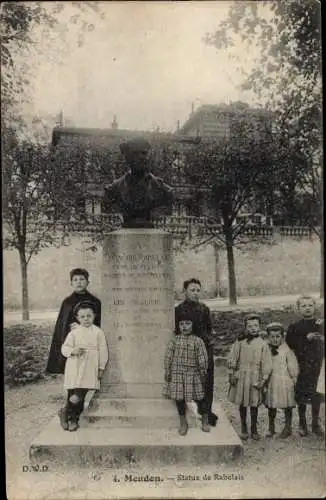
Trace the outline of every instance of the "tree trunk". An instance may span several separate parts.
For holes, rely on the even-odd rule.
[[[324,246],[323,248],[324,243],[324,239],[323,228],[321,228],[321,232],[320,243],[321,247],[320,254],[321,259],[320,278],[320,298],[324,298]]]
[[[24,252],[19,252],[20,260],[21,274],[22,296],[22,320],[28,320],[30,319],[29,310],[29,304],[28,287],[28,283],[27,266],[26,257]]]
[[[214,249],[215,261],[215,282],[216,296],[220,298],[220,289],[221,285],[220,280],[221,280],[220,275],[220,247],[217,242],[214,242],[213,245]]]
[[[323,214],[324,212],[324,204],[323,199],[324,201],[323,192],[323,168],[321,169],[322,173],[320,185],[320,192],[319,194],[321,202],[320,223],[320,236],[321,254],[320,252],[321,259],[320,278],[321,276],[320,287],[320,297],[324,299],[324,224],[323,226],[324,220]]]
[[[233,240],[232,229],[225,231],[226,245],[227,254],[228,270],[229,294],[229,305],[233,305],[237,304],[236,283],[235,264],[234,259],[233,244]]]

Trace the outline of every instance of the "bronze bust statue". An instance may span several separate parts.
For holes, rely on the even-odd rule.
[[[130,169],[128,172],[105,188],[104,197],[104,203],[108,212],[113,207],[117,207],[124,217],[123,228],[152,228],[154,227],[151,217],[151,213],[153,209],[163,206],[171,206],[173,198],[172,189],[159,178],[150,173],[148,169],[148,155],[151,145],[144,139],[134,139],[121,144],[120,149]]]

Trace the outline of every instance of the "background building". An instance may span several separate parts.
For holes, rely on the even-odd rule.
[[[85,157],[87,162],[101,161],[106,163],[105,168],[108,172],[114,167],[110,158],[103,159],[103,152],[110,150],[119,155],[119,145],[126,140],[138,137],[145,137],[153,145],[153,169],[155,174],[155,165],[161,164],[161,171],[168,176],[163,179],[174,187],[175,201],[171,212],[162,209],[157,213],[180,216],[209,217],[213,215],[213,205],[209,195],[209,189],[203,188],[195,192],[187,182],[183,174],[185,161],[184,148],[194,144],[198,139],[205,140],[217,140],[229,137],[237,133],[237,127],[242,119],[249,120],[257,125],[253,128],[253,133],[258,133],[261,128],[270,122],[271,114],[264,109],[256,108],[251,108],[245,103],[237,102],[226,105],[203,105],[196,110],[192,109],[189,117],[180,128],[179,122],[175,133],[161,133],[158,128],[154,131],[144,131],[119,129],[117,117],[113,117],[111,128],[105,129],[95,129],[59,126],[54,128],[52,136],[52,146],[67,147],[77,145],[86,148],[88,153]],[[96,215],[102,212],[101,201],[105,182],[110,183],[109,175],[105,178],[96,178],[96,174],[87,180],[89,192],[93,193],[93,199],[86,199],[80,204],[80,209]],[[258,212],[264,215],[272,215],[265,213],[264,200],[255,200],[253,206],[244,207],[247,214]],[[122,170],[113,172],[113,178],[121,175]],[[165,157],[167,150],[169,156],[168,161]],[[167,160],[170,165],[162,165]]]
[[[187,136],[219,139],[231,137],[236,131],[237,125],[240,119],[247,119],[253,121],[257,124],[259,130],[259,125],[265,125],[271,118],[271,113],[262,108],[251,108],[248,104],[240,102],[236,102],[228,105],[224,104],[214,105],[202,105],[196,110],[192,109],[189,117],[179,130],[179,133]]]

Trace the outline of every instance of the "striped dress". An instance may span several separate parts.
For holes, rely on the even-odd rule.
[[[293,352],[286,343],[279,346],[277,354],[272,356],[272,360],[273,366],[271,375],[268,382],[265,403],[268,408],[288,408],[296,406],[295,399],[295,385],[299,371],[297,360]]]
[[[234,404],[246,406],[257,406],[262,403],[262,391],[254,387],[255,384],[266,378],[270,375],[272,368],[272,359],[269,346],[261,337],[255,337],[251,339],[237,340],[233,345],[229,354],[227,365],[230,372],[235,376],[237,380],[235,385],[230,385],[228,395],[228,400]]]
[[[165,385],[163,393],[164,397],[175,400],[198,401],[204,399],[204,385],[206,377],[208,365],[208,357],[204,342],[201,338],[191,334],[189,335],[179,334],[169,342],[165,355],[164,363],[166,378],[170,381]]]

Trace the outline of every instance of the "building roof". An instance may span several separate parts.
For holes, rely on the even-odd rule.
[[[150,141],[156,141],[165,140],[173,142],[181,142],[196,143],[200,140],[190,138],[178,133],[175,134],[171,133],[164,133],[156,131],[153,132],[149,131],[142,131],[125,129],[105,128],[91,128],[69,127],[64,127],[58,126],[53,129],[52,136],[52,145],[55,146],[60,142],[61,138],[74,137],[89,137],[94,139],[101,138],[115,139],[118,141],[139,137],[145,138]]]
[[[208,114],[221,114],[236,115],[245,112],[252,115],[261,116],[270,116],[271,112],[263,108],[252,108],[247,104],[239,101],[228,105],[227,104],[211,105],[204,105],[200,106],[197,110],[191,113],[189,117],[180,129],[179,132],[180,134],[184,134],[190,129],[196,126],[202,118]]]

